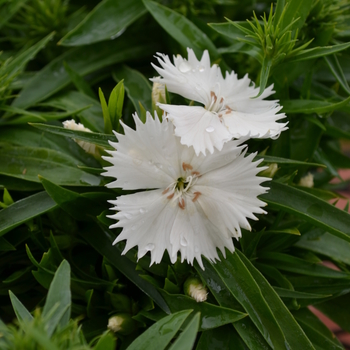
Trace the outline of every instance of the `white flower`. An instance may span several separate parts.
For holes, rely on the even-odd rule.
[[[91,130],[85,127],[84,126],[84,125],[80,123],[76,123],[75,120],[71,119],[73,120],[67,120],[62,123],[64,127],[64,128],[72,130],[89,132],[93,132]],[[74,139],[75,142],[88,153],[94,155],[96,152],[96,145],[85,141],[79,140]]]
[[[204,51],[203,56],[199,62],[192,49],[188,49],[188,61],[180,56],[174,57],[174,65],[167,55],[159,54],[158,61],[161,67],[153,66],[162,77],[153,78],[152,81],[165,84],[169,92],[176,93],[188,99],[201,103],[205,106],[182,106],[158,104],[168,114],[168,118],[175,124],[175,134],[181,138],[181,143],[189,146],[193,146],[197,155],[201,152],[205,154],[206,150],[213,154],[215,148],[221,151],[224,143],[232,139],[248,136],[252,138],[278,138],[281,132],[287,129],[287,123],[277,123],[276,121],[285,117],[284,113],[276,114],[283,108],[277,104],[278,100],[263,100],[274,93],[272,85],[266,88],[260,97],[254,98],[258,93],[259,89],[251,85],[251,81],[247,75],[239,80],[234,72],[229,73],[223,78],[220,68],[215,64],[211,67],[208,51]]]
[[[255,176],[263,169],[257,167],[261,160],[253,162],[254,154],[244,157],[247,148],[238,145],[240,141],[233,141],[225,144],[221,152],[215,151],[210,156],[196,155],[193,149],[181,144],[179,138],[175,137],[173,124],[166,120],[161,123],[158,118],[154,120],[148,112],[147,119],[144,125],[135,114],[136,131],[123,124],[125,135],[115,133],[119,143],[109,142],[118,151],[108,151],[112,157],[103,157],[114,166],[107,167],[104,175],[118,179],[108,184],[110,188],[118,187],[126,190],[149,189],[146,191],[122,196],[110,202],[115,206],[110,209],[118,212],[109,216],[119,221],[109,228],[123,227],[123,231],[113,243],[126,240],[125,253],[134,246],[138,246],[138,259],[151,251],[151,264],[160,262],[166,249],[172,262],[176,262],[178,250],[182,259],[192,264],[195,258],[203,269],[201,254],[213,262],[218,258],[217,247],[225,254],[225,247],[234,252],[232,237],[238,238],[242,235],[240,227],[250,230],[250,225],[247,218],[258,220],[253,213],[266,213],[260,207],[266,204],[256,197],[266,192],[266,188],[259,185],[268,178]]]

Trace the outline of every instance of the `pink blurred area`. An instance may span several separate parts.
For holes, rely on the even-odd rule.
[[[340,327],[321,312],[314,307],[310,306],[309,308],[337,337],[344,346],[346,350],[350,350],[350,333],[343,331]],[[342,169],[338,171],[340,176],[343,181],[349,181],[348,186],[344,190],[337,192],[345,198],[341,198],[336,202],[336,200],[332,200],[331,203],[337,202],[336,203],[336,207],[343,210],[346,206],[350,198],[350,169]],[[350,143],[348,142],[343,144],[343,150],[349,157],[350,153]],[[338,269],[333,263],[325,261],[324,264],[331,268]],[[340,179],[336,179],[331,183],[337,183],[341,182]],[[350,213],[350,205],[348,210]],[[349,318],[350,316],[350,308],[349,310]]]

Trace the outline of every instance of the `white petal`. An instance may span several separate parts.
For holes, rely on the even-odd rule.
[[[271,110],[261,113],[249,113],[237,111],[232,111],[229,113],[223,115],[224,122],[226,126],[232,135],[236,138],[244,137],[249,135],[252,138],[278,138],[281,132],[289,128],[285,126],[289,123],[277,123],[276,121],[285,117],[285,114],[275,114],[283,107],[276,107]]]
[[[118,210],[119,212],[109,217],[120,221],[110,227],[123,227],[123,230],[114,243],[127,239],[127,242],[123,254],[133,247],[138,245],[138,258],[143,257],[149,250],[151,253],[151,264],[160,262],[165,250],[171,252],[170,237],[169,233],[175,219],[178,206],[166,199],[162,194],[162,190],[154,190],[120,197],[112,203],[116,205],[112,210]],[[176,262],[176,258],[172,262]]]
[[[210,101],[210,92],[214,87],[217,82],[223,81],[222,74],[220,68],[216,65],[211,66],[210,63],[209,52],[205,50],[200,62],[196,57],[192,49],[188,49],[188,61],[180,56],[174,57],[174,64],[172,64],[168,56],[159,53],[157,59],[161,67],[151,64],[162,78],[159,77],[151,79],[152,81],[165,84],[169,92],[176,93],[184,97],[207,105]]]
[[[107,185],[107,187],[120,187],[124,189],[157,188],[167,186],[176,179],[179,162],[177,155],[177,142],[173,135],[173,125],[169,122],[160,123],[158,118],[153,119],[149,114],[145,125],[135,115],[136,131],[123,124],[125,135],[115,133],[119,141],[118,143],[109,143],[118,150],[116,151],[108,151],[113,157],[102,157],[113,165],[105,168],[106,172],[102,175],[117,178],[117,180]]]
[[[210,153],[214,153],[214,148],[221,150],[224,143],[231,139],[232,135],[228,131],[226,127],[221,123],[219,117],[215,114],[201,107],[193,106],[180,106],[160,104],[159,105],[161,109],[168,113],[167,117],[172,121],[175,127],[175,135],[181,137],[181,143],[188,146],[193,146],[196,154],[202,153],[205,155],[207,149]]]

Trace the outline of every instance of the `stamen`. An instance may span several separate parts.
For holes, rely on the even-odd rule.
[[[188,170],[192,170],[193,168],[190,164],[183,162],[182,165],[184,171]]]
[[[179,201],[179,204],[178,204],[181,209],[184,210],[185,208],[185,202],[183,198],[182,197]]]
[[[224,99],[225,98],[221,97],[220,102],[221,103],[223,103]]]
[[[200,177],[200,173],[197,171],[192,171],[191,174],[195,176]]]
[[[195,202],[201,194],[201,192],[194,192],[194,196],[192,200],[192,202]]]
[[[169,187],[165,189],[162,193],[163,194],[167,194],[165,193],[169,192]]]
[[[217,97],[215,93],[216,92],[211,91],[210,94],[211,94],[211,98],[214,98],[214,103],[216,103],[217,99]]]
[[[168,196],[167,197],[168,199],[172,199],[174,197],[174,193],[173,193]]]

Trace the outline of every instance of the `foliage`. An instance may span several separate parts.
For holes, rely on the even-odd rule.
[[[239,349],[344,349],[339,340],[307,309],[311,304],[337,323],[345,330],[350,331],[348,312],[350,285],[350,228],[349,203],[342,211],[328,201],[343,197],[337,192],[348,187],[349,183],[339,178],[338,169],[350,169],[350,158],[342,150],[342,142],[350,139],[349,93],[350,51],[349,4],[342,0],[278,0],[275,6],[268,2],[197,1],[103,0],[84,5],[81,1],[0,0],[0,26],[2,49],[0,57],[0,287],[1,349],[138,349],[142,348],[201,349],[228,348],[232,343]],[[214,265],[204,261],[205,270],[178,260],[174,265],[166,255],[160,264],[150,265],[149,254],[137,261],[136,247],[123,256],[124,243],[112,244],[120,229],[110,230],[109,201],[124,192],[120,189],[107,189],[104,185],[111,180],[100,175],[107,164],[101,157],[110,147],[108,141],[118,142],[112,130],[122,131],[120,121],[134,128],[133,114],[136,110],[143,121],[147,110],[152,112],[156,107],[149,79],[156,75],[150,64],[156,52],[185,55],[186,47],[191,47],[199,59],[205,49],[223,72],[233,70],[241,77],[246,73],[262,90],[274,83],[274,99],[279,99],[288,120],[288,129],[276,140],[249,140],[249,152],[258,152],[273,179],[268,184],[271,190],[260,198],[267,203],[267,213],[252,223],[252,232],[244,231],[234,254],[229,253]],[[184,292],[184,282],[190,278],[199,279],[208,291],[207,302],[198,303]],[[130,321],[128,332],[107,330],[108,320],[117,314]],[[73,118],[90,129],[91,133],[64,129],[61,121]],[[101,146],[95,156],[86,153],[74,140],[81,140]],[[177,104],[192,103],[165,91],[167,101]],[[314,187],[300,186],[300,180],[311,172]],[[336,269],[329,268],[323,261],[330,261]]]

